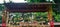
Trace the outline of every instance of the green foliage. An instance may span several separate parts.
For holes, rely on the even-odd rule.
[[[48,13],[46,12],[36,12],[34,20],[39,21],[37,22],[44,21],[48,21],[47,16]],[[43,17],[42,19],[40,18]]]
[[[55,12],[53,12],[54,20],[56,22],[60,22],[60,14],[58,13],[57,12],[57,16]]]
[[[31,19],[29,18],[25,18],[24,21],[27,22],[31,21]]]
[[[2,16],[0,16],[0,25],[2,22]]]
[[[55,16],[55,20],[57,20],[57,22],[60,22],[60,14],[59,14]]]
[[[28,2],[32,3],[36,3],[45,2],[47,0],[25,0]]]
[[[4,8],[4,5],[0,5],[0,10],[1,12]]]
[[[14,23],[15,22],[19,21],[18,18],[22,17],[23,18],[25,22],[29,22],[30,21],[35,20],[39,22],[40,21],[48,21],[47,18],[47,12],[33,12],[29,13],[20,13],[22,14],[18,13],[14,13],[15,15],[13,18]],[[39,17],[44,17],[42,19]],[[33,20],[32,18],[33,15]],[[21,15],[21,16],[20,17],[20,15]]]

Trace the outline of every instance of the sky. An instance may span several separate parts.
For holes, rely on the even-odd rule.
[[[10,0],[17,3],[26,2],[28,1],[20,0]],[[0,0],[0,4],[5,2],[4,1],[4,0],[1,0]],[[9,0],[5,0],[7,3],[8,1],[9,3]]]
[[[16,3],[20,3],[24,2],[24,3],[28,1],[20,0],[10,0]],[[4,1],[4,0],[1,0],[0,0],[0,4],[5,2]],[[9,0],[5,0],[7,3],[8,1],[9,3]],[[51,1],[53,0],[50,0]],[[47,0],[47,1],[48,1],[48,0]]]

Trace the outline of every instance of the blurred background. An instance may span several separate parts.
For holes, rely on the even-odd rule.
[[[19,25],[20,22],[27,22],[27,23],[33,23],[34,22],[42,23],[43,22],[45,24],[48,25],[49,22],[51,22],[48,20],[48,12],[45,12],[45,11],[49,11],[47,9],[45,11],[41,11],[44,10],[45,8],[43,8],[47,6],[46,4],[48,4],[49,5],[49,2],[51,4],[52,7],[51,8],[52,8],[52,17],[51,17],[54,23],[55,26],[53,27],[60,26],[60,0],[0,0],[0,24],[2,24],[4,22],[2,20],[5,19],[5,23],[12,24],[12,25]],[[41,9],[40,8],[38,8],[40,3],[44,6],[41,7]],[[38,10],[33,12],[33,10],[37,9]],[[48,9],[49,7],[47,7]],[[40,9],[40,11],[38,11]],[[23,10],[22,12],[21,10]],[[32,10],[31,12],[30,10]],[[26,13],[25,11],[27,11]],[[29,7],[29,6],[31,6]],[[33,7],[33,6],[35,6]],[[52,3],[52,4],[51,3]],[[44,4],[45,4],[45,5]],[[46,6],[45,6],[46,5]],[[36,6],[36,7],[35,7]],[[28,10],[28,11],[27,10]],[[29,11],[29,12],[28,12]],[[51,13],[50,13],[51,14]],[[17,24],[16,24],[17,23]]]

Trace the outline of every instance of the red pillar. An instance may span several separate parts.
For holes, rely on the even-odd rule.
[[[48,13],[48,18],[50,25],[50,27],[54,27],[54,23],[53,19],[52,15],[53,17],[52,13],[53,13],[52,9],[52,5],[53,4],[49,5],[48,10],[49,8]]]
[[[3,10],[2,21],[2,27],[6,27],[6,17],[7,13],[4,11]]]

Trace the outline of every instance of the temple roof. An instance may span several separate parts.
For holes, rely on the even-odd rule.
[[[8,11],[11,12],[36,12],[39,11],[37,12],[43,11],[44,12],[48,10],[47,7],[49,4],[52,4],[50,3],[5,3],[4,5],[6,6]]]

